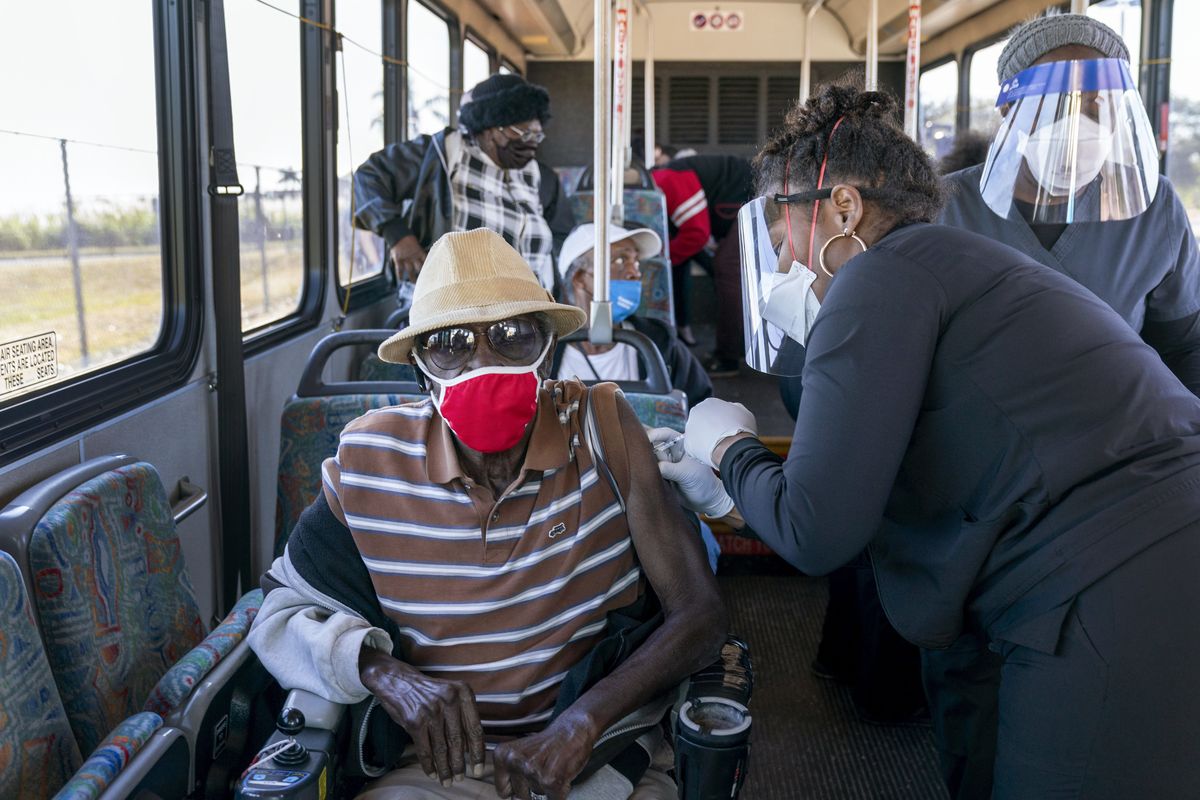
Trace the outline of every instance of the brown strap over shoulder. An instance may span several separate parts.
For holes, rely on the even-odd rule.
[[[631,478],[628,454],[617,400],[620,390],[616,383],[602,382],[590,387],[588,391],[588,413],[593,413],[603,452],[602,456],[619,488],[623,498],[629,498],[631,487]]]

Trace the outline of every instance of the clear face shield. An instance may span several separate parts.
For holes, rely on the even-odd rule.
[[[820,306],[812,288],[818,276],[802,264],[798,257],[808,258],[809,242],[792,241],[790,219],[800,212],[799,208],[792,209],[778,196],[764,196],[751,201],[739,211],[738,219],[742,272],[743,316],[747,365],[761,372],[782,376],[799,376],[803,367],[803,346]]]
[[[1064,224],[1129,219],[1143,212],[1153,200],[1158,186],[1158,152],[1151,126],[1124,59],[1098,59],[1051,62],[1026,69],[1002,85],[996,107],[1008,106],[983,168],[980,189],[986,204],[1004,218],[1024,218],[1034,224]]]

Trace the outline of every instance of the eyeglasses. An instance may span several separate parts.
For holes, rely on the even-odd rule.
[[[546,333],[536,320],[526,318],[512,318],[477,327],[462,326],[442,329],[424,335],[419,342],[420,355],[428,360],[432,366],[448,372],[460,370],[467,365],[475,352],[481,336],[486,336],[492,350],[503,359],[522,366],[532,364],[546,345]]]
[[[531,144],[539,144],[547,137],[543,131],[528,130],[520,128],[514,125],[508,125],[505,130],[514,132],[522,143]]]

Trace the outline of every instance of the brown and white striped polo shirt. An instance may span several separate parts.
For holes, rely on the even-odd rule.
[[[575,410],[561,416],[550,383],[540,391],[538,411],[520,476],[500,497],[469,479],[460,468],[451,432],[428,400],[372,411],[350,423],[342,433],[337,456],[323,462],[324,493],[334,514],[351,530],[385,613],[397,622],[401,635],[397,652],[406,662],[435,677],[464,680],[473,688],[487,733],[498,736],[540,729],[550,717],[564,674],[589,651],[603,631],[607,612],[635,601],[642,589],[642,578],[626,520],[614,492],[594,464]]]

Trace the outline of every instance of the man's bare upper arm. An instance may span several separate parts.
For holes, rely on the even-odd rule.
[[[630,468],[630,496],[626,498],[627,516],[634,546],[641,566],[667,613],[691,610],[704,614],[721,607],[719,593],[699,536],[685,518],[674,492],[661,476],[648,438],[634,411],[623,397],[618,397],[618,407]]]

